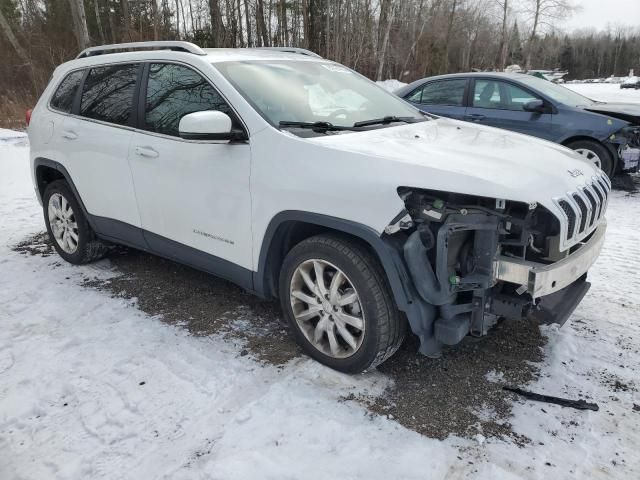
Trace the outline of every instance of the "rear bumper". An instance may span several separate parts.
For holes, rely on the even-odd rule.
[[[604,219],[587,243],[575,252],[564,259],[549,265],[502,256],[497,259],[495,267],[496,276],[498,280],[523,286],[530,295],[534,298],[546,296],[562,290],[575,282],[583,276],[597,259],[604,243],[606,228],[606,222]]]

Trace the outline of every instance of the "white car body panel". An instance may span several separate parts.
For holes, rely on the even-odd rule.
[[[247,269],[254,269],[251,254],[251,200],[249,178],[250,174],[251,148],[246,144],[216,144],[208,142],[188,141],[173,137],[136,132],[133,138],[131,153],[129,157],[143,229],[235,263]],[[158,153],[156,158],[144,156],[135,152],[139,148],[151,149]]]

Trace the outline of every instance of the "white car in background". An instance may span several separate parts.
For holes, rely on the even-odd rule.
[[[443,345],[453,345],[469,334],[482,335],[497,317],[521,319],[532,315],[563,323],[587,291],[586,273],[603,246],[609,180],[599,169],[564,147],[520,134],[425,115],[352,70],[305,51],[293,49],[202,49],[187,42],[153,42],[93,47],[58,68],[31,115],[29,130],[34,187],[43,207],[46,228],[60,256],[77,265],[102,257],[110,243],[123,244],[175,260],[227,279],[266,298],[278,298],[295,337],[310,356],[338,370],[356,373],[381,363],[396,351],[409,328],[420,338],[422,354],[438,355]]]

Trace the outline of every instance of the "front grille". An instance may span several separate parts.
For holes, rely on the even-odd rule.
[[[575,212],[568,202],[564,200],[559,200],[559,204],[565,213],[568,219],[568,229],[567,238],[570,239],[573,235],[575,227],[576,218],[576,214]]]
[[[554,199],[562,211],[565,218],[566,228],[562,230],[560,242],[562,252],[578,243],[596,229],[605,213],[611,186],[609,179],[604,174],[595,176],[591,180],[574,192],[568,192],[566,196]]]
[[[589,210],[587,206],[581,197],[577,194],[573,194],[572,196],[574,200],[578,206],[580,210],[580,224],[578,233],[583,233],[586,225],[589,214]]]
[[[596,200],[594,195],[586,187],[582,190],[584,195],[587,199],[591,209],[591,214],[588,221],[588,225],[589,227],[593,226],[595,219],[599,213],[599,208],[600,208],[599,204]]]

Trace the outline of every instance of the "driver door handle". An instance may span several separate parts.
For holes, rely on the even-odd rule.
[[[464,115],[463,119],[469,121],[480,121],[486,118],[485,115],[479,114],[466,114],[468,115]]]
[[[62,137],[69,140],[74,140],[78,138],[78,136],[74,131],[70,130],[63,130],[62,133]]]
[[[136,148],[135,146],[135,151],[136,155],[149,158],[156,158],[160,155],[157,151],[152,148],[148,147],[143,147],[137,146]]]

